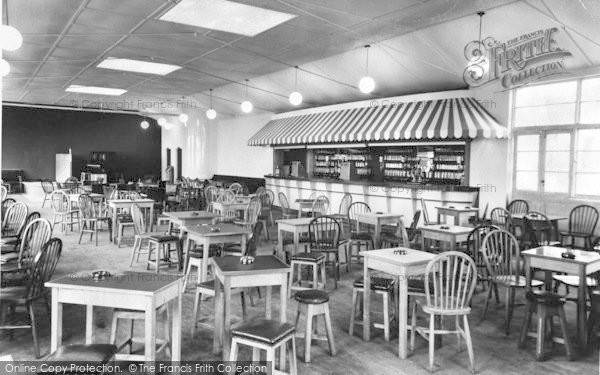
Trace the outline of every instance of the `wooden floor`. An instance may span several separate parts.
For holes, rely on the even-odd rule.
[[[354,337],[348,335],[352,281],[361,275],[363,267],[354,267],[352,274],[342,271],[342,280],[337,290],[333,290],[333,283],[329,280],[328,287],[335,339],[338,352],[335,357],[329,356],[326,342],[313,343],[312,363],[306,364],[302,361],[304,342],[298,339],[299,374],[342,374],[346,375],[385,374],[428,374],[428,348],[425,341],[417,338],[417,347],[407,360],[399,360],[398,355],[397,328],[389,342],[384,341],[382,331],[374,330],[372,341],[366,342],[358,335],[363,333],[359,325]],[[474,309],[470,318],[477,374],[599,374],[597,347],[588,354],[578,353],[575,361],[567,361],[561,345],[556,344],[551,358],[543,363],[534,360],[535,341],[531,339],[526,350],[517,349],[517,339],[524,312],[522,305],[516,309],[510,336],[505,336],[503,332],[503,305],[494,305],[486,321],[480,322],[484,303],[484,294],[477,294],[473,302]],[[81,270],[101,269],[118,271],[128,269],[131,242],[126,246],[119,248],[109,243],[107,232],[102,232],[98,248],[91,243],[77,245],[78,233],[70,233],[66,236],[60,236],[64,241],[65,247],[55,275],[58,276]],[[212,330],[200,327],[194,339],[190,334],[193,299],[192,289],[188,287],[183,306],[184,314],[182,356],[183,360],[217,360],[212,354]],[[455,336],[446,336],[442,347],[435,352],[436,374],[468,374],[468,357],[463,344],[458,352]],[[30,330],[18,330],[11,341],[6,333],[0,333],[0,355],[10,355],[19,360],[34,359]],[[78,343],[83,341],[85,312],[82,306],[65,306],[64,311],[65,318],[63,339],[65,343]],[[95,341],[107,343],[112,313],[110,309],[96,308],[95,313]],[[49,354],[49,318],[43,306],[38,306],[35,311],[39,314],[41,353]],[[260,299],[255,295],[255,306],[250,308],[250,317],[264,314],[264,298]],[[567,317],[571,331],[575,333],[575,311],[573,303],[567,303]],[[293,300],[288,305],[288,320],[293,322],[297,305]],[[262,242],[259,253],[271,253],[274,245],[269,242]],[[242,315],[238,299],[234,299],[233,312]],[[381,311],[381,303],[375,298],[372,312]],[[203,312],[211,314],[213,309],[210,303],[205,303]],[[135,264],[134,270],[145,270],[145,263]],[[143,327],[141,323],[136,329],[136,335],[143,335]],[[26,202],[36,209],[42,206],[40,202]],[[50,219],[49,209],[41,209],[43,216]],[[249,358],[251,351],[242,349],[240,353]],[[523,295],[519,294],[516,301],[523,301]],[[118,341],[125,340],[120,335]]]

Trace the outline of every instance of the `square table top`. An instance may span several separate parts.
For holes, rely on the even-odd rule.
[[[205,224],[186,227],[188,234],[205,236],[208,237],[213,237],[244,234],[248,234],[252,231],[241,226],[236,225],[227,223],[223,223],[219,224],[211,225]],[[213,231],[213,228],[219,228],[219,231]]]
[[[363,213],[358,213],[356,214],[357,218],[363,217],[366,218],[399,218],[405,216],[402,214],[393,213],[373,212],[365,212]]]
[[[163,212],[163,215],[175,219],[203,219],[203,218],[207,219],[219,217],[221,215],[206,211],[174,211],[172,212]]]
[[[113,204],[138,203],[154,203],[154,200],[147,198],[143,198],[141,199],[114,199],[108,200],[109,204]]]
[[[563,220],[567,220],[568,218],[563,216],[555,215],[546,215],[547,219],[551,221]],[[514,219],[522,219],[527,215],[523,213],[514,213],[516,214],[511,214],[511,218]],[[532,216],[528,216],[530,220],[536,220],[536,218]]]
[[[254,274],[277,273],[290,272],[290,267],[278,258],[272,255],[265,255],[263,256],[256,256],[254,262],[250,264],[243,264],[239,262],[241,257],[237,256],[211,257],[214,266],[219,268],[223,275],[227,276],[250,275]]]
[[[72,289],[96,291],[105,290],[109,290],[113,291],[117,290],[126,291],[135,294],[140,294],[151,295],[167,287],[176,282],[182,277],[174,274],[167,274],[163,273],[159,274],[147,272],[134,272],[130,271],[118,272],[111,272],[111,276],[103,280],[94,280],[91,273],[95,270],[89,270],[71,274],[54,279],[45,283],[45,287],[64,287]]]
[[[393,248],[376,250],[362,251],[358,254],[367,258],[371,258],[386,262],[393,265],[404,266],[418,265],[428,262],[436,256],[434,254],[418,250],[403,247]],[[393,252],[399,250],[403,250],[407,252],[404,256]]]
[[[276,220],[277,223],[280,224],[279,223],[292,226],[302,226],[309,225],[313,218],[309,217],[308,218],[304,217],[305,218],[298,218],[288,219]]]
[[[589,251],[548,246],[542,246],[540,247],[522,251],[521,254],[525,256],[561,261],[569,263],[584,264],[586,265],[600,261],[600,254],[594,251]],[[568,251],[572,252],[575,256],[575,259],[563,258],[561,254]]]
[[[454,205],[436,206],[436,209],[441,210],[451,211],[458,212],[476,212],[480,209],[479,208],[466,205],[466,206],[455,204],[457,205]]]
[[[441,233],[461,235],[462,234],[467,234],[471,232],[475,228],[469,227],[452,225],[442,224],[437,224],[435,225],[431,225],[421,226],[419,229],[422,231],[427,231]],[[443,227],[447,227],[447,229],[441,228]]]

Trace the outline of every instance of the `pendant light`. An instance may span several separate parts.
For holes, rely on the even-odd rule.
[[[140,124],[141,128],[145,130],[149,128],[150,124],[149,123],[145,118]]]
[[[159,117],[157,121],[159,126],[164,127],[167,123],[166,119],[163,117]]]
[[[217,114],[215,110],[213,108],[212,93],[213,89],[210,89],[210,107],[206,112],[206,117],[211,120],[216,118]]]
[[[23,40],[22,34],[14,27],[9,25],[8,10],[8,0],[4,4],[4,14],[6,14],[6,25],[0,25],[0,42],[3,49],[9,51],[14,51],[18,49],[22,46]]]
[[[359,82],[359,88],[361,92],[366,94],[370,93],[374,90],[375,86],[375,82],[372,77],[369,76],[369,51],[370,45],[365,45],[366,53],[366,76],[362,77]]]
[[[181,122],[184,123],[185,126],[187,126],[187,122],[189,118],[189,116],[187,114],[183,113],[178,116],[178,117]]]
[[[467,67],[463,74],[463,78],[468,85],[472,86],[476,86],[480,85],[489,69],[489,62],[486,56],[485,42],[482,39],[482,22],[485,12],[481,11],[476,14],[479,16],[479,30],[478,39],[469,43],[465,48],[465,57],[468,62]]]
[[[241,104],[241,108],[244,113],[248,113],[252,112],[253,108],[252,102],[248,101],[248,79],[246,79],[245,92],[245,99]]]
[[[295,65],[295,83],[294,92],[292,92],[289,96],[289,100],[292,105],[297,106],[301,104],[303,100],[302,94],[301,93],[297,91],[298,71],[299,67]]]

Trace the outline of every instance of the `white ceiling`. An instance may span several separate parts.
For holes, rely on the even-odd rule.
[[[569,70],[600,66],[600,2],[596,0],[381,0],[235,0],[240,2],[297,15],[294,19],[251,38],[156,20],[177,2],[162,0],[8,0],[8,22],[23,33],[24,45],[15,52],[4,51],[3,56],[11,65],[11,73],[2,80],[3,101],[43,104],[94,107],[101,101],[109,106],[137,110],[141,101],[154,106],[157,110],[168,101],[175,110],[184,111],[189,102],[201,108],[209,107],[208,90],[214,88],[214,109],[223,114],[240,115],[239,103],[244,100],[244,79],[250,79],[248,94],[257,111],[283,112],[298,108],[289,105],[287,97],[294,88],[294,65],[300,65],[298,89],[304,96],[303,108],[383,96],[464,88],[462,76],[465,67],[464,46],[477,37],[479,21],[476,11],[484,10],[483,35],[502,41],[540,29],[557,26],[561,29],[557,37],[558,44],[574,55],[565,61]],[[182,69],[163,77],[99,69],[95,66],[107,56],[138,59],[182,65]],[[63,90],[71,84],[124,88],[130,92],[117,98],[67,93]],[[361,94],[355,86],[365,71],[365,52],[362,46],[368,43],[373,46],[370,50],[370,73],[378,83],[373,95]]]

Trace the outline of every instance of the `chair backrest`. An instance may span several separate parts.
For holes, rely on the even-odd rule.
[[[54,189],[53,183],[50,181],[42,180],[41,182],[41,186],[45,194],[51,194]]]
[[[25,229],[21,238],[21,240],[18,258],[18,262],[19,268],[26,268],[30,266],[34,258],[41,250],[44,244],[51,238],[52,228],[50,223],[48,220],[40,218],[32,221]]]
[[[416,210],[413,216],[413,219],[409,228],[408,233],[408,240],[411,241],[415,238],[418,232],[417,230],[419,219],[420,221],[421,214],[421,210]]]
[[[1,212],[1,216],[2,222],[3,222],[9,207],[16,203],[16,200],[12,198],[5,198],[1,203],[1,209],[0,207]]]
[[[17,239],[20,241],[22,237],[24,231],[31,222],[37,219],[41,219],[41,214],[39,212],[35,211],[30,213],[29,213],[25,219],[17,235]]]
[[[13,236],[18,234],[22,227],[24,223],[28,213],[28,209],[26,205],[21,202],[17,202],[10,206],[7,210],[4,219],[2,223],[2,236]]]
[[[314,202],[313,202],[311,211],[313,216],[314,217],[323,216],[328,214],[329,210],[329,200],[326,196],[322,195],[318,197],[317,197]]]
[[[250,223],[253,225],[257,222],[261,211],[261,202],[258,198],[254,198],[252,199],[251,199],[246,208],[244,215],[245,222]]]
[[[8,191],[5,185],[0,185],[0,201],[4,201],[6,199]]]
[[[235,198],[235,194],[233,191],[229,190],[225,190],[219,195],[218,200],[219,201],[225,203],[230,203],[234,202]]]
[[[263,221],[257,221],[252,228],[252,233],[248,239],[246,246],[246,255],[251,256],[256,256],[257,252],[257,245],[261,234],[263,230]]]
[[[81,194],[78,198],[78,205],[81,217],[84,219],[88,219],[95,218],[99,216],[97,210],[96,205],[88,194]]]
[[[45,290],[45,283],[51,279],[61,255],[62,249],[62,241],[57,238],[52,238],[43,245],[43,247],[33,259],[29,282],[27,288],[25,298],[28,300],[33,300],[43,295]]]
[[[131,208],[131,214],[134,225],[134,229],[136,234],[142,234],[146,233],[146,220],[144,216],[144,214],[140,207],[136,204],[133,204]]]
[[[449,251],[438,255],[427,264],[425,271],[425,287],[426,301],[428,308],[437,310],[436,312],[443,314],[448,314],[464,312],[470,310],[470,302],[476,285],[477,277],[477,271],[475,263],[469,256],[463,253],[455,251]]]
[[[311,251],[337,250],[339,243],[340,232],[341,230],[340,226],[336,219],[330,216],[320,216],[311,220],[309,224],[309,231]]]
[[[510,213],[511,214],[525,214],[530,211],[529,210],[529,206],[528,202],[524,200],[516,199],[517,200],[513,200],[508,204],[507,209]]]
[[[506,230],[510,230],[512,226],[511,215],[509,211],[505,209],[500,207],[496,207],[491,211],[490,216],[491,221],[492,225],[495,225],[501,228]]]
[[[523,233],[521,239],[522,248],[535,248],[551,241],[553,237],[554,227],[549,219],[543,213],[535,211],[531,211],[523,217]]]
[[[64,191],[60,190],[54,190],[51,195],[51,205],[55,213],[67,212],[70,208],[70,204],[68,195]]]
[[[262,208],[260,209],[265,210],[270,210],[272,209],[272,205],[274,201],[275,197],[275,195],[273,191],[269,189],[264,189],[264,191],[259,195],[258,196],[261,202]]]
[[[594,207],[587,205],[580,205],[573,208],[570,213],[569,218],[569,232],[583,233],[588,234],[593,234],[595,230],[599,217],[598,210]]]
[[[489,207],[489,203],[486,203],[485,208],[484,206],[484,210],[481,216],[481,220],[483,221],[486,220],[488,209]]]
[[[410,241],[409,236],[403,221],[402,218],[399,218],[397,224],[396,228],[395,237],[403,239],[402,240],[402,246],[405,247],[409,247],[410,245]]]
[[[367,213],[371,212],[369,205],[363,202],[353,202],[350,206],[348,212],[348,218],[350,225],[351,231],[359,231],[359,223],[357,217],[358,214]]]
[[[284,213],[288,213],[290,209],[289,203],[287,197],[284,192],[279,192],[278,195],[279,205],[282,209]]]
[[[500,230],[500,228],[494,225],[479,225],[472,230],[469,234],[467,238],[467,253],[475,262],[476,266],[485,266],[485,261],[482,254],[481,250],[483,243],[484,239],[490,232]]]
[[[423,217],[424,223],[426,225],[430,223],[430,220],[426,205],[425,201],[422,197],[420,200]]]
[[[102,187],[104,198],[106,200],[114,199],[113,196],[114,193],[117,189],[113,186],[110,185],[106,186],[106,185]]]
[[[509,232],[503,229],[492,231],[487,234],[483,241],[482,250],[486,266],[490,275],[493,277],[500,275],[504,275],[516,277],[521,275],[521,264],[520,249],[516,238]]]
[[[266,190],[264,186],[260,186],[256,189],[255,194],[258,196],[264,192]]]
[[[207,187],[206,187],[204,191],[204,193],[207,205],[209,205],[217,200],[218,196],[219,196],[219,192],[217,187],[211,185]]]
[[[242,184],[235,182],[229,186],[229,190],[230,190],[235,194],[237,195],[242,194],[243,190]]]
[[[352,203],[353,198],[351,194],[347,193],[345,193],[340,203],[339,207],[338,214],[342,215],[347,216],[349,208]]]

